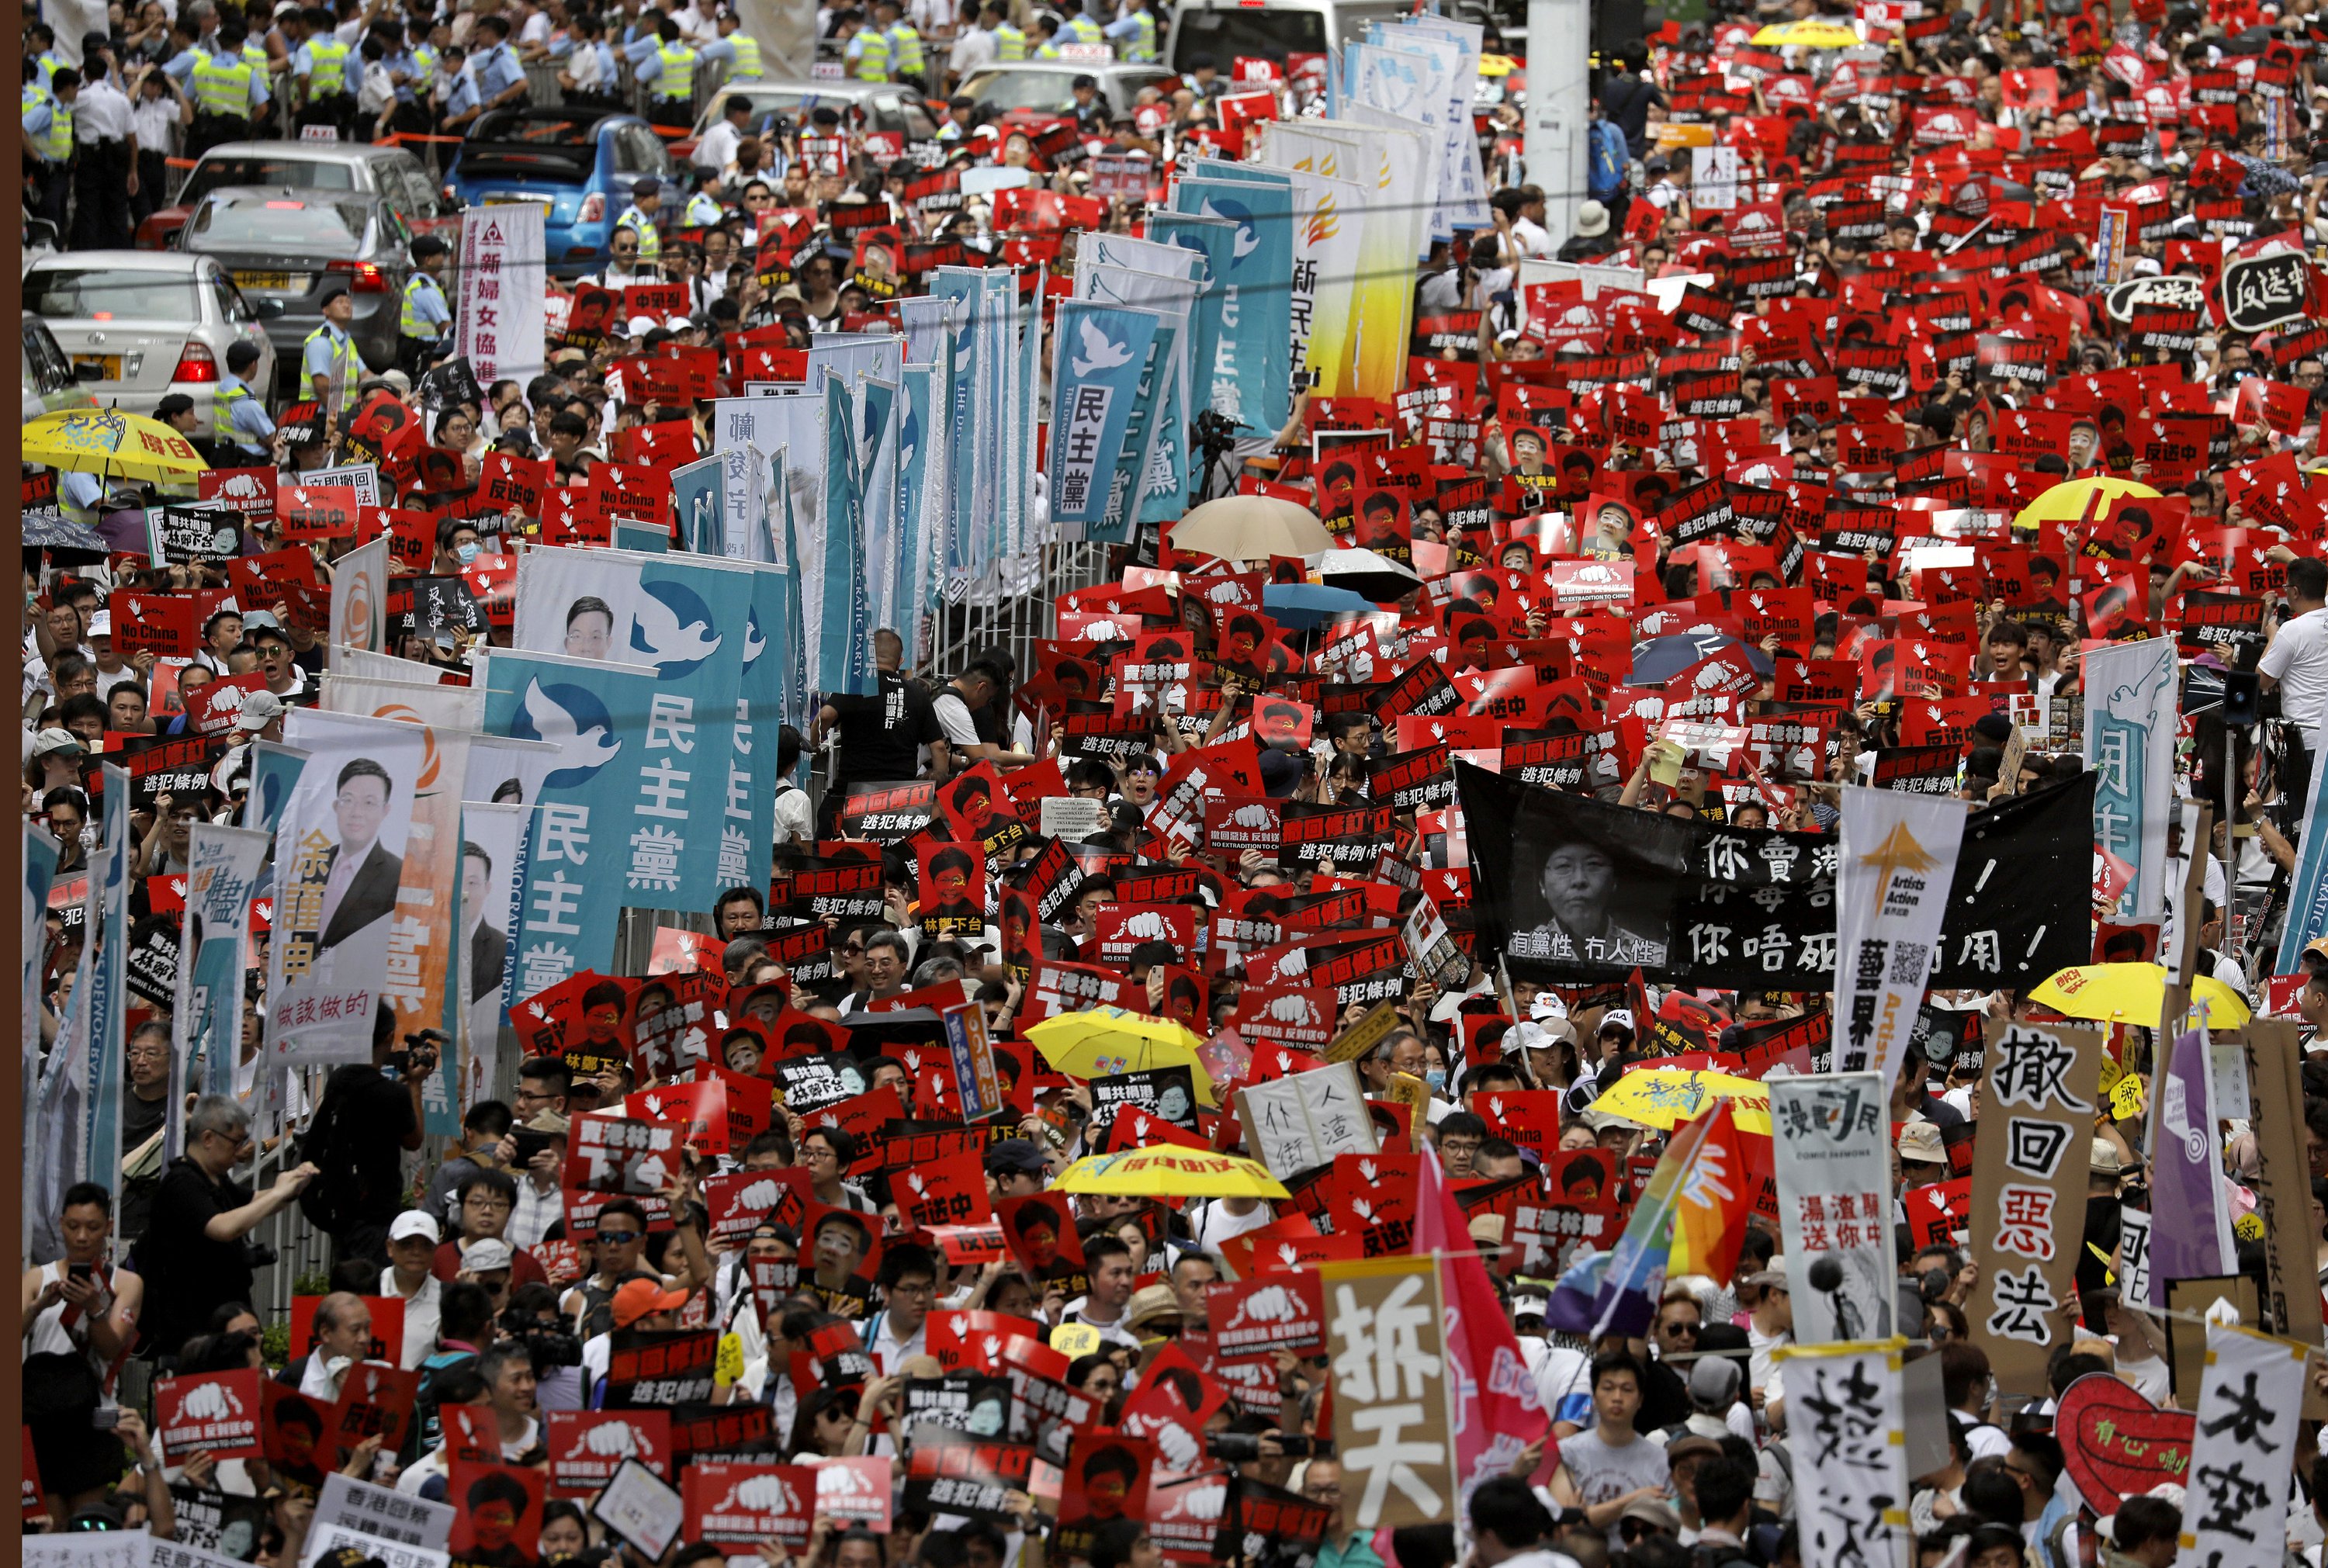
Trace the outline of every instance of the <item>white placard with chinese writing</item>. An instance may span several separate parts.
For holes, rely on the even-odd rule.
[[[1895,1297],[1887,1094],[1879,1074],[1857,1072],[1769,1079],[1773,1134],[1774,1175],[1798,1343],[1814,1344],[1888,1338],[1892,1330]]]
[[[2244,1329],[2211,1322],[2186,1480],[2179,1560],[2195,1563],[2266,1563],[2281,1558],[2293,1454],[2304,1392],[2305,1351],[2298,1345]]]
[[[482,384],[507,378],[524,381],[544,367],[545,209],[529,202],[473,209],[464,214],[460,243],[460,278],[455,353],[467,358]]]
[[[1739,184],[1743,176],[1743,165],[1738,148],[1728,146],[1694,146],[1691,195],[1692,206],[1700,211],[1730,211],[1739,204]]]
[[[1884,1343],[1786,1347],[1781,1350],[1789,1446],[1795,1456],[1798,1533],[1805,1568],[1842,1568],[1845,1564],[1906,1564],[1911,1542],[1906,1508],[1908,1487],[1901,1376],[1902,1339]]]

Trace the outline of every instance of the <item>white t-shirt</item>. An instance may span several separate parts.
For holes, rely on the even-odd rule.
[[[2284,718],[2301,724],[2309,736],[2316,737],[2324,718],[2328,718],[2328,608],[2302,614],[2282,626],[2258,664],[2259,672],[2278,681]]]
[[[717,170],[723,169],[735,159],[737,147],[743,139],[743,135],[729,120],[723,118],[708,131],[690,155],[690,161],[697,166]]]
[[[1194,1228],[1194,1244],[1198,1250],[1216,1254],[1226,1241],[1272,1224],[1272,1215],[1268,1203],[1258,1204],[1251,1213],[1241,1216],[1231,1213],[1224,1203],[1216,1201],[1207,1205],[1197,1217]]]
[[[981,743],[966,703],[960,694],[949,687],[939,693],[933,703],[934,712],[949,745],[957,747],[974,746]]]

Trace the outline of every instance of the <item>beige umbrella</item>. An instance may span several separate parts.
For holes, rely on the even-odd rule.
[[[1263,496],[1234,495],[1202,503],[1170,527],[1169,537],[1171,546],[1230,560],[1260,561],[1272,555],[1302,557],[1332,548],[1333,540],[1314,512],[1292,502]]]

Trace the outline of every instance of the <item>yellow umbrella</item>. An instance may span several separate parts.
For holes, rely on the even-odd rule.
[[[159,421],[111,408],[70,410],[46,416],[23,427],[22,461],[64,471],[164,483],[203,472],[210,466],[182,435]]]
[[[1314,512],[1292,502],[1255,495],[1231,495],[1206,502],[1193,509],[1169,528],[1171,546],[1229,560],[1261,560],[1272,555],[1306,556],[1333,548],[1334,540]]]
[[[1057,1073],[1080,1080],[1163,1067],[1189,1066],[1200,1103],[1211,1108],[1218,1103],[1210,1077],[1198,1055],[1206,1041],[1178,1022],[1105,1006],[1081,1013],[1055,1016],[1031,1026],[1026,1033]]]
[[[2166,971],[2157,964],[2128,962],[2070,967],[2055,973],[2029,993],[2030,1000],[2070,1018],[2157,1027],[2164,1000]],[[2207,1003],[2210,1027],[2225,1029],[2241,1028],[2251,1016],[2251,1009],[2229,985],[2208,976],[2196,976],[2192,989],[2193,1003]]]
[[[1863,41],[1853,29],[1831,23],[1804,20],[1762,27],[1749,42],[1756,47],[1805,47],[1816,49],[1841,49],[1858,46]]]
[[[1225,1197],[1284,1199],[1291,1195],[1262,1164],[1251,1160],[1188,1147],[1167,1146],[1084,1157],[1068,1168],[1051,1187],[1053,1190],[1070,1193],[1158,1197]]]
[[[2042,522],[2056,521],[2073,524],[2102,514],[2113,501],[2121,497],[2160,498],[2162,493],[2139,482],[2110,476],[2095,476],[2060,482],[2040,494],[2017,513],[2013,525],[2015,532],[2033,532]]]
[[[1649,1069],[1629,1072],[1593,1102],[1589,1109],[1650,1127],[1669,1130],[1706,1112],[1719,1098],[1733,1102],[1734,1124],[1742,1131],[1769,1135],[1769,1094],[1763,1083],[1730,1075],[1687,1069]]]

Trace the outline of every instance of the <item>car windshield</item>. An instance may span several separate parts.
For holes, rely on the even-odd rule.
[[[261,185],[305,189],[352,190],[355,188],[354,165],[340,161],[273,156],[231,155],[204,160],[193,173],[179,201],[190,206],[213,190],[228,186]]]
[[[1208,54],[1225,75],[1236,56],[1253,56],[1281,60],[1290,53],[1323,53],[1327,47],[1324,13],[1316,11],[1250,8],[1199,9],[1192,6],[1182,9],[1173,61],[1174,70],[1187,70],[1193,56]]]
[[[1002,112],[1013,109],[1060,110],[1072,104],[1074,74],[1065,72],[1000,70],[978,74],[963,83],[961,90],[981,104]]]
[[[262,244],[270,250],[352,255],[357,251],[370,213],[366,203],[286,197],[238,197],[208,201],[193,216],[189,227],[189,239],[209,245],[235,246]]]
[[[191,323],[201,314],[194,281],[187,273],[61,266],[38,268],[29,280],[30,303],[38,315],[51,320],[158,320]]]
[[[592,142],[597,118],[563,116],[534,117],[513,112],[483,115],[474,125],[468,139],[474,143],[504,146],[577,146]]]
[[[747,96],[754,112],[755,125],[764,123],[766,116],[774,113],[794,126],[799,124],[820,105],[833,108],[847,120],[852,110],[859,107],[859,99],[852,96],[820,93],[812,90],[800,92],[752,92]],[[724,104],[726,95],[718,95],[719,103]]]

